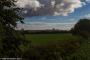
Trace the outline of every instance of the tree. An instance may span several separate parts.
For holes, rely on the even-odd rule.
[[[90,20],[88,19],[80,19],[78,23],[76,24],[75,25],[73,29],[72,28],[72,33],[76,35],[79,35],[85,38],[88,38],[90,34]]]
[[[0,0],[0,57],[19,57],[20,55],[19,56],[20,51],[19,46],[23,41],[22,37],[23,37],[20,33],[15,30],[15,28],[17,25],[17,23],[15,22],[20,21],[22,23],[24,22],[22,21],[23,19],[20,14],[21,13],[21,9],[16,6],[15,4],[16,0]]]

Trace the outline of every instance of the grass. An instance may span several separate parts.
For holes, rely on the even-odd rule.
[[[72,40],[78,41],[79,39],[80,41],[80,37],[72,35],[73,34],[67,33],[63,33],[65,34],[26,34],[26,39],[33,42],[31,43],[34,45],[42,45],[40,46],[44,45],[48,45],[50,42],[50,44],[54,42],[54,43],[59,41],[60,43],[61,41],[63,45],[64,43],[63,42],[68,42]],[[80,47],[76,49],[76,51],[68,57],[67,56],[68,59],[66,60],[90,60],[90,38],[89,40],[85,40],[81,38],[82,42],[80,45]],[[72,48],[72,43],[71,45],[69,44],[67,45],[66,45],[63,47],[67,46],[66,49],[69,45],[69,48],[71,46]],[[74,45],[74,47],[75,47],[75,46]]]
[[[80,47],[75,54],[74,54],[71,56],[77,59],[75,60],[90,60],[90,39],[89,39],[85,41],[81,44],[81,46]]]
[[[50,43],[58,41],[64,41],[68,40],[77,39],[77,37],[72,35],[73,34],[67,33],[63,33],[65,34],[26,34],[26,39],[32,41],[32,44],[36,45],[37,44],[41,45]]]

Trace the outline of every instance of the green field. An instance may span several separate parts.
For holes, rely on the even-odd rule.
[[[76,52],[71,56],[72,58],[72,56],[76,58],[76,60],[90,60],[90,39],[89,39],[85,41],[81,44],[81,45],[79,49],[78,48],[77,52]]]
[[[32,44],[36,44],[34,45],[38,44],[43,45],[41,44],[46,44],[55,42],[60,41],[60,42],[68,40],[77,40],[78,38],[78,37],[71,35],[73,34],[67,33],[63,33],[65,34],[26,34],[26,39],[32,42]]]
[[[36,46],[40,45],[40,47],[44,45],[47,46],[45,45],[50,46],[47,44],[51,44],[54,43],[58,45],[59,46],[59,45],[60,44],[65,44],[60,46],[63,47],[59,50],[63,49],[67,49],[66,52],[69,48],[69,51],[75,51],[66,58],[69,60],[74,60],[72,59],[77,60],[90,60],[90,39],[87,40],[82,38],[83,37],[77,36],[75,36],[70,33],[65,33],[63,34],[26,34],[26,40],[31,41],[33,45],[38,45]],[[76,46],[72,43],[68,42],[74,40],[74,42],[77,41],[81,40],[83,42],[79,45],[76,44]],[[53,44],[50,48],[49,46],[49,48],[53,49],[51,48],[52,46],[54,49],[60,49],[56,47],[57,48],[54,48]],[[59,44],[57,44],[57,43],[56,42],[60,43]],[[67,52],[66,54],[68,54]],[[67,43],[64,43],[65,42]]]

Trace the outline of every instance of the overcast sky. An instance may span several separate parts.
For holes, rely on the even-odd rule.
[[[23,15],[25,19],[24,20],[25,24],[23,26],[20,24],[18,24],[18,28],[21,28],[33,30],[48,29],[56,28],[57,29],[68,30],[73,27],[76,22],[81,18],[90,18],[90,0],[18,0],[17,4],[16,2],[17,6],[18,6],[22,8],[23,8]]]

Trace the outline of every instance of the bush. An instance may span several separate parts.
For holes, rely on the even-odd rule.
[[[71,32],[72,30],[72,34],[82,36],[84,38],[88,38],[90,35],[90,20],[88,19],[80,19],[80,21],[73,27],[75,28],[72,28]]]

